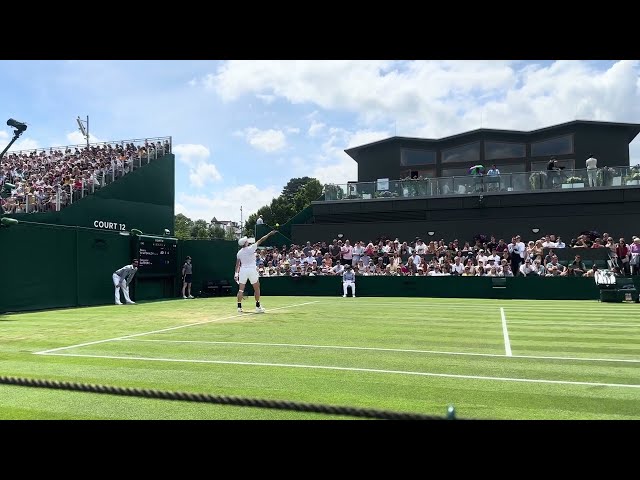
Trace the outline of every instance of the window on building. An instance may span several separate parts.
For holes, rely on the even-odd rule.
[[[470,176],[469,169],[474,164],[468,164],[470,165],[466,167],[444,168],[442,170],[442,177],[463,176]]]
[[[573,170],[575,167],[575,159],[558,159],[557,165],[560,167],[565,167],[566,170]],[[531,171],[541,171],[546,170],[549,162],[547,161],[531,161]]]
[[[488,160],[512,158],[524,158],[526,155],[526,145],[523,143],[491,142],[487,141],[485,144],[485,159]]]
[[[445,150],[442,151],[442,163],[472,162],[476,163],[479,162],[480,156],[480,142],[476,142],[465,145]]]
[[[523,161],[518,163],[497,163],[496,165],[501,174],[511,173],[526,172],[526,165]],[[485,168],[486,172],[493,167],[491,163],[486,163]]]
[[[436,162],[436,152],[434,151],[413,149],[401,149],[401,165],[404,166],[424,165],[435,164]]]
[[[410,178],[435,178],[435,168],[429,168],[427,169],[413,169],[401,170],[399,179]]]
[[[531,156],[534,157],[558,155],[572,154],[574,146],[573,143],[573,135],[566,135],[537,142],[531,143]]]

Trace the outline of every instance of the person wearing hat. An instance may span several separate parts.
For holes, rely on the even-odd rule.
[[[253,238],[248,238],[245,236],[239,239],[238,243],[241,248],[238,252],[234,278],[239,285],[237,297],[237,309],[239,313],[243,312],[241,303],[243,298],[244,290],[247,281],[250,281],[254,289],[254,294],[256,302],[256,313],[264,313],[265,311],[260,304],[260,291],[259,274],[256,264],[256,255],[257,247],[264,241],[276,233],[276,230],[273,230],[257,241]]]
[[[354,273],[351,265],[347,264],[342,275],[343,279],[343,298],[345,298],[347,294],[347,288],[350,286],[352,290],[352,295],[354,299],[356,297],[355,292],[356,292],[355,287],[355,273]]]
[[[182,299],[191,299],[195,298],[191,295],[192,279],[192,268],[191,257],[187,256],[184,264],[182,270],[183,287],[182,288]]]

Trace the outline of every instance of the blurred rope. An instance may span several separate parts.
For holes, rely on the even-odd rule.
[[[284,401],[257,399],[242,397],[222,396],[198,393],[178,392],[88,384],[72,382],[0,376],[0,384],[51,389],[144,398],[205,403],[235,406],[272,409],[362,418],[371,419],[396,420],[434,420],[455,419],[453,408],[449,407],[447,417],[436,416],[350,407],[321,405]]]

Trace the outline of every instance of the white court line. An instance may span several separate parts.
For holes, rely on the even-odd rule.
[[[122,341],[148,342],[206,344],[237,345],[272,346],[294,347],[301,348],[334,349],[381,351],[408,353],[417,353],[466,356],[494,357],[507,358],[507,355],[501,354],[477,353],[467,352],[434,351],[428,350],[402,349],[371,347],[342,346],[328,345],[293,344],[277,343],[243,342],[210,341],[192,340],[133,339],[122,339]],[[570,357],[544,356],[516,355],[511,355],[511,358],[534,359],[573,360],[597,362],[613,362],[640,363],[640,360],[634,359],[618,359],[596,358]]]
[[[73,345],[69,346],[56,348],[38,352],[34,352],[34,354],[49,354],[52,352],[103,343],[129,338],[147,335],[179,329],[197,325],[201,325],[228,319],[240,317],[245,315],[245,313],[238,314],[216,319],[198,322],[147,332],[140,333],[118,337]],[[308,302],[280,307],[270,308],[269,311],[277,310],[312,304],[317,303],[317,301],[311,301],[313,302]]]
[[[526,321],[510,320],[510,324],[529,325],[550,325],[562,327],[565,326],[603,326],[610,327],[608,326],[629,327],[640,327],[640,323],[632,324],[610,323],[601,323],[579,322],[564,322],[560,321],[554,322],[546,322]]]
[[[507,328],[506,319],[504,311],[504,308],[500,307],[501,316],[502,322],[502,327],[504,339],[505,346],[506,356],[512,356],[512,354],[509,337]]]
[[[53,353],[52,356],[82,357],[112,359],[169,362],[221,364],[255,366],[298,368],[330,370],[393,374],[466,379],[497,381],[532,383],[541,383],[571,385],[596,386],[631,388],[640,388],[640,384],[623,384],[575,381],[498,377],[452,374],[424,372],[387,370],[362,368],[312,365],[248,362],[207,360],[174,359],[162,358],[132,357],[80,354],[60,353]]]
[[[465,303],[451,303],[432,302],[431,299],[441,299],[441,297],[402,297],[405,298],[423,298],[424,302],[419,303],[417,302],[413,303],[400,301],[396,303],[367,302],[371,298],[380,298],[378,297],[364,297],[360,296],[355,299],[359,308],[365,306],[440,306],[444,307],[455,306],[477,309],[481,307],[491,307],[500,302],[504,302],[504,299],[497,299],[489,304],[489,300],[495,299],[474,298],[469,298],[469,301]],[[581,313],[575,306],[544,304],[510,304],[505,308],[512,309],[530,309],[535,307],[536,311],[543,309],[568,311],[572,312]],[[595,300],[566,300],[577,302],[594,302],[588,308],[598,305],[599,310],[585,312],[594,314],[599,313],[610,313],[615,309],[615,313],[623,311],[623,309],[631,308],[627,305],[609,305],[603,306]],[[333,305],[336,300],[329,296],[326,303]],[[564,302],[564,300],[548,300],[548,302]],[[474,301],[483,299],[486,303],[479,303]],[[455,296],[454,300],[461,300]],[[349,301],[347,303],[353,303]]]

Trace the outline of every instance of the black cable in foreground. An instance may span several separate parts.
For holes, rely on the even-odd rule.
[[[184,401],[236,406],[284,410],[372,419],[395,420],[433,420],[456,419],[450,406],[447,417],[359,408],[300,403],[296,402],[258,399],[214,395],[198,393],[178,392],[87,384],[72,382],[0,376],[0,384],[83,392],[155,399]]]

